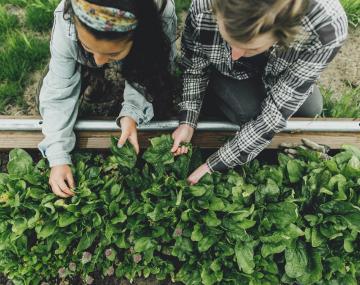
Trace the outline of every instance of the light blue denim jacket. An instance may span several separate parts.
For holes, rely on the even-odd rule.
[[[76,34],[74,26],[68,21],[63,18],[63,14],[64,0],[63,0],[54,12],[54,22],[50,44],[51,56],[49,71],[44,79],[39,98],[40,102],[40,113],[43,119],[42,131],[45,137],[40,143],[38,147],[44,158],[47,158],[51,167],[58,165],[71,164],[71,158],[70,153],[74,148],[76,140],[74,131],[74,127],[78,114],[80,89],[81,83],[81,74],[77,63],[84,64],[78,57],[78,51]],[[121,117],[128,116],[132,118],[139,124],[148,123],[153,117],[153,107],[150,102],[127,82],[125,82],[124,101],[117,122]],[[173,62],[176,55],[176,33],[177,21],[174,0],[169,0],[165,9],[162,15],[164,31],[168,36],[172,43],[171,61]],[[159,0],[153,0],[157,3]]]

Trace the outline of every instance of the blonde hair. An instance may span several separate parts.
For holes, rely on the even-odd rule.
[[[232,39],[244,43],[251,41],[254,37],[271,32],[280,46],[288,46],[296,37],[301,31],[301,20],[305,14],[309,5],[309,0],[213,0],[213,9],[215,14],[221,15],[223,20],[226,31]]]

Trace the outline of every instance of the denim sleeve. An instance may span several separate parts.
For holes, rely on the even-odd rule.
[[[126,82],[124,93],[124,101],[122,109],[116,121],[120,127],[120,119],[125,116],[130,117],[139,125],[149,122],[154,116],[153,107],[151,103],[147,101],[143,95],[129,84]],[[168,0],[165,9],[162,16],[163,22],[163,28],[165,33],[168,37],[171,43],[171,48],[170,59],[173,67],[176,56],[176,40],[177,22],[177,18],[175,10],[175,5],[173,0]]]
[[[126,116],[131,118],[139,125],[149,122],[153,118],[154,114],[153,109],[153,105],[149,102],[146,99],[143,95],[130,84],[126,80],[125,84],[124,97],[124,101],[122,105],[122,109],[116,121],[117,125],[120,126],[120,119]]]
[[[54,23],[50,45],[51,57],[48,73],[44,79],[39,98],[40,104],[39,109],[43,120],[42,131],[45,138],[39,143],[38,147],[44,158],[47,158],[51,167],[58,165],[71,164],[71,159],[70,152],[74,149],[76,138],[73,130],[77,116],[79,104],[78,99],[80,92],[81,78],[79,69],[76,63],[76,43],[71,38],[66,35],[66,25],[65,21],[62,17],[62,12],[55,12]]]

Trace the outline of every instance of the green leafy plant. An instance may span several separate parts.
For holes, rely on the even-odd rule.
[[[324,100],[324,107],[323,116],[331,118],[360,118],[360,87],[353,88],[349,86],[341,96],[337,98],[332,90],[323,88],[322,92]]]
[[[44,160],[35,163],[25,151],[17,149],[10,151],[7,172],[0,174],[0,270],[16,284],[39,284],[43,281],[51,282],[70,280],[79,275],[86,284],[92,284],[96,273],[104,278],[111,275],[132,280],[140,276],[154,276],[159,280],[169,279],[186,284],[309,284],[356,284],[360,274],[359,246],[360,218],[360,150],[351,146],[344,146],[344,150],[329,160],[322,160],[316,152],[300,150],[296,160],[279,153],[278,165],[261,165],[257,160],[236,171],[206,175],[196,186],[189,186],[185,180],[192,166],[192,151],[186,156],[175,158],[169,154],[172,142],[169,135],[151,139],[151,145],[139,160],[130,144],[118,149],[115,137],[108,157],[86,154],[74,154],[73,172],[77,183],[74,197],[64,200],[52,194],[48,185],[49,170]]]

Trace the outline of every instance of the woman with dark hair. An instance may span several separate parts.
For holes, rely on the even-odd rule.
[[[128,139],[138,153],[139,149],[137,138],[137,125],[148,122],[154,115],[154,110],[163,111],[162,106],[170,101],[171,64],[175,56],[176,27],[177,23],[174,0],[63,0],[55,11],[53,28],[51,40],[51,58],[47,74],[43,80],[39,96],[39,110],[43,120],[43,133],[46,138],[38,145],[42,155],[48,159],[51,169],[49,182],[54,193],[59,196],[65,198],[73,195],[72,189],[75,185],[70,166],[71,162],[70,152],[74,149],[76,139],[73,129],[78,114],[80,93],[84,90],[82,79],[84,70],[101,68],[108,66],[117,70],[125,80],[124,99],[121,111],[116,121],[121,128],[122,133],[118,144],[120,148]]]

